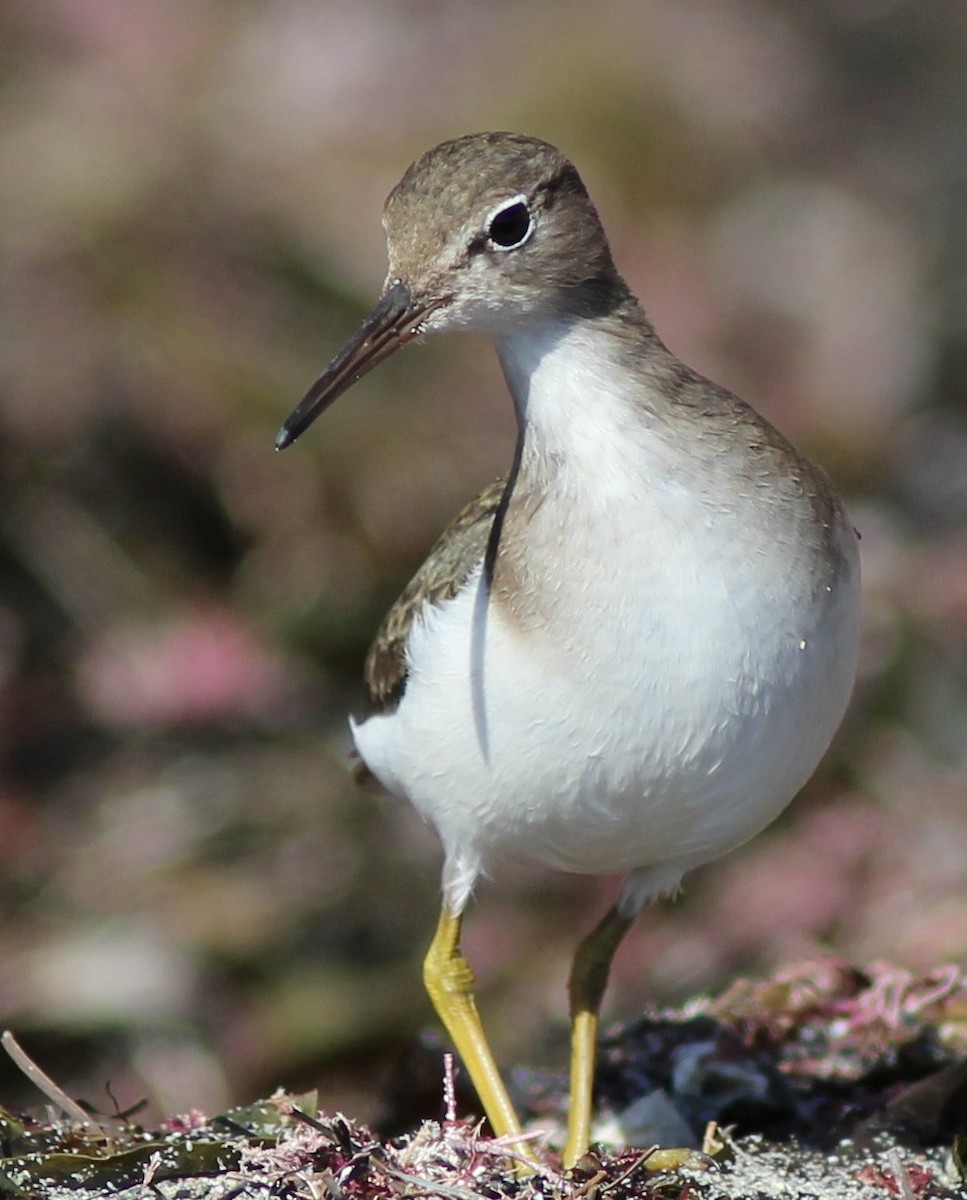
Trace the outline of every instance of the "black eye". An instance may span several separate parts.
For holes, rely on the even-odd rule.
[[[531,215],[524,201],[514,201],[495,214],[491,221],[487,232],[491,242],[504,249],[515,248],[526,240],[532,229]]]

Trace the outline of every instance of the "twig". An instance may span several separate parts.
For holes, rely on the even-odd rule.
[[[446,1052],[444,1056],[444,1077],[443,1082],[445,1122],[449,1124],[454,1124],[457,1118],[456,1109],[456,1093],[454,1059],[452,1053]]]
[[[893,1170],[902,1200],[916,1200],[916,1194],[908,1172],[902,1160],[898,1149],[894,1148],[890,1149],[887,1157]]]
[[[70,1119],[89,1130],[106,1138],[110,1137],[109,1131],[95,1120],[31,1059],[9,1030],[0,1035],[0,1044],[14,1062],[31,1082]]]

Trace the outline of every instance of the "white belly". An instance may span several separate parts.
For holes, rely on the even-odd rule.
[[[415,624],[408,644],[409,680],[398,710],[353,726],[355,741],[367,765],[391,792],[410,800],[438,829],[446,851],[445,889],[451,906],[462,909],[477,876],[516,858],[579,873],[635,872],[637,904],[675,887],[684,872],[737,846],[773,820],[811,775],[841,721],[853,682],[858,638],[858,572],[851,532],[843,535],[848,566],[834,587],[809,600],[814,583],[794,556],[770,579],[748,566],[748,547],[736,546],[734,558],[709,567],[693,538],[677,562],[673,542],[665,542],[658,572],[647,554],[623,560],[620,548],[607,548],[613,578],[587,573],[589,591],[574,591],[567,618],[550,632],[520,628],[486,597],[478,571],[455,597]],[[714,542],[721,560],[721,529]]]

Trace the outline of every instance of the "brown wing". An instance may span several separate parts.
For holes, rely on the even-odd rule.
[[[467,505],[445,530],[436,543],[425,561],[388,612],[371,646],[366,659],[364,677],[367,690],[367,713],[392,711],[404,693],[406,681],[405,643],[416,615],[425,604],[436,604],[452,597],[484,558],[492,524],[506,486],[505,481],[497,480]]]

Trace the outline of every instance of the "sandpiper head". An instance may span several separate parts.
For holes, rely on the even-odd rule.
[[[532,322],[606,313],[624,293],[598,215],[574,166],[556,148],[540,140],[513,133],[479,133],[445,142],[424,154],[408,170],[386,200],[383,219],[388,245],[389,271],[380,300],[345,348],[330,364],[280,430],[277,447],[288,446],[340,394],[400,346],[423,333],[463,328],[479,329],[499,335]]]
[[[555,147],[537,139],[510,133],[480,133],[446,142],[427,152],[411,166],[386,201],[383,218],[390,261],[386,287],[402,281],[413,295],[435,304],[424,323],[426,329],[469,327],[498,333],[535,314],[582,309],[589,303],[585,293],[609,290],[615,274],[606,238],[596,211],[574,166]]]

